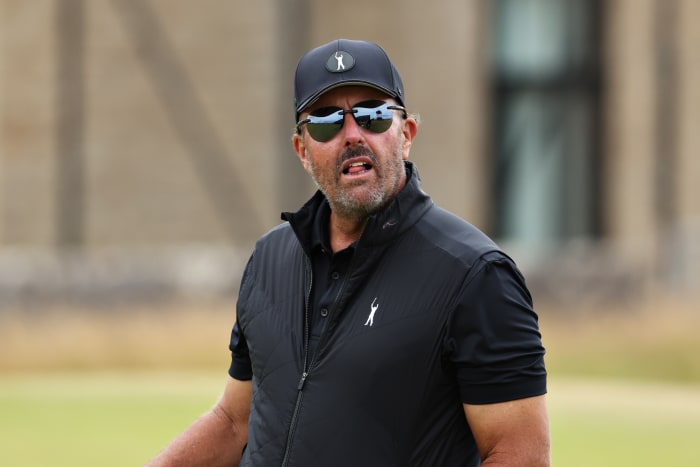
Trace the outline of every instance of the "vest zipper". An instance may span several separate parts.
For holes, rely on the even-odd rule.
[[[291,422],[290,423],[284,455],[281,466],[285,467],[288,465],[291,452],[291,448],[303,396],[303,388],[310,371],[308,362],[309,356],[310,324],[310,299],[313,283],[313,272],[311,262],[307,254],[305,260],[309,278],[307,292],[306,290],[304,317],[304,345],[303,368],[301,377],[297,387],[298,392]]]
[[[303,397],[303,389],[311,368],[315,359],[309,363],[310,315],[310,298],[313,282],[313,272],[310,258],[307,254],[305,257],[307,268],[309,272],[309,284],[305,300],[304,346],[304,357],[303,370],[297,387],[298,393],[288,433],[284,456],[281,467],[288,466],[294,434]],[[347,284],[347,279],[341,286],[337,294],[330,314],[328,320],[335,316],[338,301]],[[354,268],[356,257],[354,253],[349,265],[347,275],[349,276]],[[317,354],[327,334],[324,330],[317,345],[315,354]]]

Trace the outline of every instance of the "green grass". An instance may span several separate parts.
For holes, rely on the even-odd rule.
[[[700,465],[700,455],[696,441],[700,438],[700,423],[687,420],[679,421],[669,417],[646,419],[642,415],[619,414],[614,411],[603,414],[569,414],[565,412],[555,413],[552,420],[553,465],[569,467],[614,466],[695,466]]]
[[[171,439],[213,404],[223,386],[226,374],[200,373],[192,371],[163,372],[124,371],[111,373],[63,373],[3,375],[0,380],[0,465],[7,467],[139,466],[154,455]],[[700,465],[700,450],[696,447],[700,434],[700,388],[692,385],[645,384],[587,380],[555,379],[550,386],[550,409],[553,465],[563,467],[619,466]]]
[[[0,467],[141,466],[216,401],[225,381],[229,355],[225,347],[233,318],[230,303],[220,307],[165,310],[113,310],[109,312],[54,310],[43,313],[0,313]],[[700,321],[694,302],[684,308],[651,304],[640,310],[604,310],[564,314],[559,311],[540,314],[550,377],[549,409],[551,424],[553,465],[557,467],[644,466],[700,466],[700,341],[697,337]]]
[[[160,450],[167,442],[212,405],[223,385],[225,375],[218,377],[193,373],[144,375],[139,373],[116,374],[75,374],[3,377],[0,384],[0,465],[7,467],[55,466],[132,466],[141,465]]]
[[[551,388],[549,409],[552,438],[552,457],[554,466],[574,467],[609,466],[633,466],[638,467],[666,465],[673,466],[700,466],[700,450],[697,443],[700,438],[700,387],[665,383],[618,382],[595,380],[555,380]]]

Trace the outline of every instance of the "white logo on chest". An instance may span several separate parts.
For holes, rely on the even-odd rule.
[[[372,326],[373,324],[373,320],[375,313],[379,307],[379,305],[375,303],[377,298],[376,296],[371,305],[371,311],[366,322],[363,324],[366,326]]]

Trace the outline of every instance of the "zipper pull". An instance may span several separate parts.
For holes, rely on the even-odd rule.
[[[308,372],[303,372],[300,380],[298,386],[298,390],[300,391],[302,390],[305,383],[306,379],[308,375]]]

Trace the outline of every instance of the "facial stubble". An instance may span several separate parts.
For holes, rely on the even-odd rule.
[[[308,161],[312,178],[321,192],[325,195],[333,212],[342,217],[350,219],[362,220],[384,208],[397,194],[400,190],[403,179],[404,167],[400,144],[393,150],[393,156],[387,160],[384,164],[380,164],[375,154],[368,148],[364,146],[357,146],[349,148],[341,154],[332,173],[326,174],[319,170],[314,165],[309,157]],[[369,191],[360,196],[353,194],[353,188],[369,182],[363,180],[343,186],[341,184],[341,167],[346,160],[362,156],[370,159],[376,175],[376,181],[369,187]],[[389,188],[385,190],[385,184],[387,176],[393,178]]]

